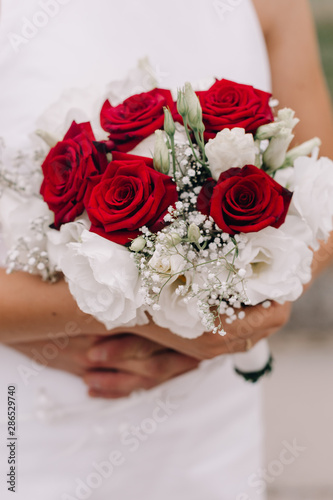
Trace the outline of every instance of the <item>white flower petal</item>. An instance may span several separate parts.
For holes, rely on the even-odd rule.
[[[326,240],[333,229],[333,162],[329,159],[324,157],[319,159],[306,157],[300,157],[295,161],[294,170],[294,193],[293,195],[291,209],[305,220],[310,227],[313,233],[313,239],[312,246],[315,251],[319,248],[319,244],[318,240]]]
[[[143,297],[138,293],[140,286],[138,271],[131,257],[128,249],[88,231],[87,229],[83,229],[78,241],[67,242],[58,248],[58,258],[59,266],[66,278],[71,292],[76,300],[81,310],[92,315],[110,329],[124,325],[144,324],[148,322],[147,318],[143,311]]]
[[[268,227],[256,233],[247,233],[247,244],[240,251],[236,263],[237,268],[244,268],[247,272],[246,279],[247,295],[253,306],[268,299],[283,303],[287,301],[295,301],[301,294],[303,290],[303,285],[311,279],[311,265],[314,253],[308,248],[307,240],[311,237],[307,225],[303,225],[298,217],[288,216],[284,225],[277,229]]]
[[[226,171],[231,168],[241,168],[248,164],[254,165],[257,149],[252,134],[246,134],[244,129],[240,128],[235,128],[231,130],[225,129],[218,133],[215,138],[209,140],[205,148],[211,172],[214,179],[217,180],[222,172]]]

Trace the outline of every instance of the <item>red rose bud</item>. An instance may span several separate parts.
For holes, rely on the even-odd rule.
[[[109,137],[115,144],[115,149],[122,152],[128,152],[135,148],[142,140],[151,135],[158,129],[162,129],[164,122],[164,106],[172,109],[174,106],[171,91],[157,88],[148,92],[132,96],[127,99],[121,104],[114,108],[107,99],[102,108],[100,118],[102,128],[109,133]]]
[[[106,153],[98,149],[90,123],[86,123],[78,124],[73,122],[63,140],[57,143],[50,151],[42,165],[42,169],[44,176],[40,192],[49,207],[55,214],[55,227],[59,228],[61,224],[71,222],[84,211],[84,202],[91,190],[91,180],[96,178],[105,171],[107,164]]]
[[[89,199],[86,205],[87,212],[92,223],[91,230],[103,237],[120,244],[124,245],[137,237],[142,226],[146,226],[153,232],[157,232],[165,226],[164,217],[167,213],[168,207],[174,205],[178,198],[176,185],[170,177],[153,169],[153,160],[144,157],[114,152],[113,160],[108,166],[99,183],[93,188]]]
[[[221,174],[217,183],[212,179],[207,180],[198,196],[197,207],[203,214],[211,216],[220,229],[229,234],[256,232],[269,226],[276,228],[280,227],[284,222],[291,202],[292,193],[283,187],[263,171],[252,165],[248,165],[242,168],[232,168]]]
[[[209,90],[196,92],[202,108],[203,118],[203,122],[205,126],[205,131],[204,135],[205,141],[215,137],[217,133],[226,128],[232,129],[236,127],[243,128],[249,133],[255,133],[259,126],[272,122],[274,119],[269,103],[272,94],[258,90],[251,86],[239,84],[234,82],[222,79],[224,80],[217,80]]]

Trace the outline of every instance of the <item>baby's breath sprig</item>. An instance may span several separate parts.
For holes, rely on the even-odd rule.
[[[49,256],[45,246],[46,236],[45,232],[48,222],[48,216],[37,218],[31,221],[29,230],[26,236],[20,237],[9,251],[7,255],[6,266],[6,273],[10,274],[16,271],[23,271],[35,275],[39,275],[44,281],[55,282],[60,278],[61,273],[51,265],[49,260]]]
[[[238,245],[242,243],[216,229],[214,223],[199,212],[195,211],[188,211],[188,206],[180,201],[173,207],[169,207],[165,220],[169,225],[156,234],[152,233],[145,227],[141,228],[142,234],[131,244],[131,250],[135,252],[134,258],[142,279],[141,293],[144,295],[145,303],[154,310],[160,310],[159,300],[165,287],[173,285],[174,293],[187,303],[194,301],[200,318],[205,329],[223,334],[225,334],[220,314],[226,314],[226,324],[234,321],[238,316],[236,309],[247,300],[244,282],[244,273],[240,273],[235,267],[235,259],[238,253]]]

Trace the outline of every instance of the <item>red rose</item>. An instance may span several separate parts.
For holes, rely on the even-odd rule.
[[[105,172],[101,177],[99,182],[93,189],[86,207],[92,225],[90,230],[114,242],[124,245],[139,234],[139,228],[146,226],[153,232],[160,230],[165,224],[163,219],[170,205],[174,205],[178,198],[176,185],[170,177],[154,170],[152,159],[120,153],[113,153],[113,160],[108,166]]]
[[[203,120],[205,127],[205,141],[215,137],[218,132],[225,128],[231,129],[237,127],[243,128],[249,133],[255,133],[259,126],[272,122],[274,119],[269,103],[272,94],[258,90],[251,86],[245,85],[222,79],[223,80],[217,80],[209,90],[196,92],[198,97],[203,111]]]
[[[292,197],[292,193],[283,187],[263,171],[252,165],[248,165],[242,168],[232,168],[221,174],[217,183],[212,179],[208,179],[198,196],[197,208],[203,213],[212,217],[221,230],[230,234],[256,232],[268,226],[278,228],[284,223]]]
[[[171,108],[174,106],[171,91],[157,88],[148,92],[132,96],[127,99],[120,105],[113,107],[108,100],[103,105],[100,118],[102,128],[109,133],[109,137],[115,144],[115,149],[122,152],[126,152],[130,151],[144,139],[152,134],[158,129],[163,128],[164,120],[164,106]]]
[[[61,224],[71,222],[84,211],[84,201],[90,190],[89,184],[90,179],[99,175],[104,171],[107,165],[106,155],[98,151],[94,143],[95,139],[90,123],[86,123],[78,124],[74,121],[62,141],[58,142],[50,151],[43,163],[42,168],[44,176],[40,191],[45,201],[48,205],[55,215],[55,227],[59,228]]]

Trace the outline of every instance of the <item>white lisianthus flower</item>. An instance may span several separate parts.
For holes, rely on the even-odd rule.
[[[81,235],[85,229],[89,230],[91,223],[86,212],[85,212],[73,222],[63,224],[60,228],[60,230],[50,229],[47,233],[47,250],[50,262],[57,270],[61,271],[61,261],[65,259],[68,249],[67,245],[70,243],[79,242],[81,241]]]
[[[275,173],[274,180],[277,182],[282,186],[289,190],[293,193],[295,186],[294,182],[295,176],[295,172],[293,167],[289,167],[287,168],[280,169]]]
[[[163,289],[160,295],[159,300],[160,309],[157,311],[152,311],[153,321],[158,325],[164,328],[168,328],[173,332],[185,338],[192,339],[196,338],[203,334],[205,330],[198,312],[197,299],[193,298],[187,303],[184,299],[184,297],[175,293],[179,285],[184,285],[184,282],[180,279],[176,279],[169,282]],[[187,282],[191,280],[190,273],[186,273],[186,280]],[[194,278],[197,279],[197,274]]]
[[[235,128],[231,129],[224,129],[216,135],[215,139],[210,139],[206,145],[205,149],[212,175],[212,177],[217,181],[221,173],[226,171],[231,168],[241,168],[248,164],[254,165],[257,152],[257,147],[254,142],[252,134],[246,134],[244,128]]]
[[[65,250],[59,260],[59,266],[64,274],[70,290],[82,311],[92,315],[109,329],[124,325],[131,326],[138,324],[146,324],[148,320],[142,310],[143,298],[138,292],[140,286],[138,270],[130,256],[130,252],[124,247],[101,237],[84,229],[80,236],[80,241],[67,243]]]
[[[269,299],[282,303],[286,301],[295,301],[302,293],[304,284],[311,280],[311,266],[313,255],[306,242],[311,236],[306,225],[302,225],[302,233],[300,227],[301,220],[297,217],[287,216],[286,221],[279,229],[268,227],[259,232],[247,234],[247,241],[245,245],[240,251],[235,264],[237,268],[246,270],[245,278],[248,298],[254,306]]]
[[[274,122],[262,126],[258,128],[256,135],[256,140],[269,140],[269,144],[263,156],[265,166],[274,171],[281,167],[285,162],[288,149],[294,137],[292,131],[299,121],[299,119],[295,117],[295,112],[289,108],[284,108],[278,111],[278,115]]]
[[[313,249],[316,250],[320,247],[318,240],[326,240],[333,229],[333,163],[330,159],[323,157],[318,160],[315,158],[301,157],[295,160],[293,181],[294,187],[291,209],[306,221],[313,233]]]

